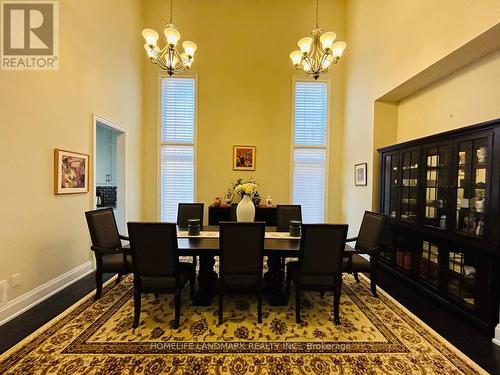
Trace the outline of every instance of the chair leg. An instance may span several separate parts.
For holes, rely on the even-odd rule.
[[[258,322],[259,324],[262,323],[262,286],[260,285],[258,289]]]
[[[174,323],[173,328],[176,329],[179,327],[180,320],[181,306],[181,291],[180,289],[176,289],[175,294],[175,298],[174,302],[175,306],[175,310]]]
[[[159,297],[159,293],[154,293],[155,299],[158,299]]]
[[[117,276],[117,278],[115,284],[116,285],[120,283],[122,279],[122,273],[118,273]]]
[[[374,297],[378,297],[377,292],[376,286],[377,282],[377,258],[376,256],[372,256],[370,260],[371,260],[371,269],[370,278],[371,290],[372,294]]]
[[[194,300],[195,296],[195,292],[196,274],[196,270],[192,275],[189,282],[190,284],[190,297],[192,301]]]
[[[357,283],[361,282],[360,281],[359,279],[358,272],[353,272],[353,275]]]
[[[324,298],[324,296],[325,292],[323,291],[320,292],[320,297],[323,298]]]
[[[219,302],[218,317],[218,321],[219,325],[222,325],[223,321],[223,292],[222,287],[219,286]]]
[[[138,287],[134,287],[134,313],[133,328],[137,328],[139,323],[140,318],[141,306],[141,293],[139,288]]]
[[[301,296],[300,288],[295,283],[296,293],[295,309],[296,315],[296,323],[300,324],[301,322],[300,312]]]
[[[100,272],[96,270],[95,274],[96,288],[96,293],[94,298],[95,300],[99,299],[102,293],[102,272]]]
[[[336,325],[340,324],[339,310],[340,306],[341,289],[342,285],[342,274],[339,275],[341,276],[337,276],[335,282],[334,291],[333,296],[334,294],[333,303],[333,308],[334,322]]]
[[[288,298],[290,294],[291,284],[291,280],[288,274],[287,273],[286,282],[286,295]]]

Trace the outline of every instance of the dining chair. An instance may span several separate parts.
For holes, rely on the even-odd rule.
[[[302,221],[301,205],[276,205],[276,230],[279,232],[288,232],[290,226],[289,224],[290,220],[295,220]],[[281,267],[281,271],[284,275],[286,262],[291,260],[283,257],[279,259]]]
[[[120,282],[123,275],[132,271],[132,256],[126,254],[129,250],[123,248],[121,240],[128,240],[128,237],[119,234],[113,210],[112,208],[106,208],[85,212],[86,219],[92,243],[91,249],[94,253],[96,261],[95,279],[96,283],[96,287],[95,300],[101,297],[103,281],[102,278],[104,273],[118,273],[116,283]]]
[[[230,207],[230,221],[234,221],[235,223],[237,220],[237,208],[238,204],[236,203],[232,203]]]
[[[190,286],[191,298],[194,298],[195,268],[193,263],[179,262],[176,223],[147,223],[129,222],[128,227],[133,263],[134,285],[134,313],[133,328],[138,327],[141,309],[141,294],[146,293],[174,293],[175,314],[173,327],[178,328],[180,319],[181,299],[181,291],[189,280]]]
[[[177,224],[179,227],[186,228],[188,227],[188,219],[200,219],[200,225],[203,229],[204,203],[178,203],[177,220]],[[193,255],[192,259],[196,270],[197,264],[197,257]]]
[[[204,203],[178,203],[177,220],[177,225],[186,229],[188,225],[188,219],[200,219],[200,224],[203,225],[204,207]]]
[[[219,325],[223,323],[223,297],[226,291],[250,292],[252,293],[257,292],[258,300],[258,323],[262,323],[262,279],[265,226],[265,222],[220,222],[220,249],[219,294]]]
[[[285,232],[289,231],[289,224],[290,220],[295,220],[302,221],[301,205],[276,205],[276,227],[278,232]]]
[[[319,291],[323,293],[326,291],[333,291],[333,312],[335,324],[340,324],[339,309],[342,281],[342,263],[344,252],[348,226],[339,224],[304,224],[302,227],[302,234],[300,242],[299,255],[299,260],[287,263],[286,290],[288,296],[292,280],[295,286],[295,301],[296,319],[297,323],[301,323],[300,311],[301,307],[301,291]]]
[[[359,254],[354,254],[344,261],[344,271],[353,274],[357,282],[359,282],[358,273],[370,273],[370,277],[371,291],[373,296],[377,297],[376,285],[377,271],[377,265],[379,253],[383,250],[382,241],[384,231],[387,218],[386,215],[369,211],[365,211],[358,235],[359,236],[347,239],[346,242],[356,242],[354,248]],[[364,259],[360,254],[366,254],[370,256],[370,260]]]

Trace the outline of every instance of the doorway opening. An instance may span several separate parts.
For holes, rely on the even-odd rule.
[[[93,153],[94,174],[93,185],[93,201],[94,209],[112,208],[114,212],[118,228],[120,233],[127,233],[126,228],[127,217],[126,170],[126,143],[127,129],[97,115],[93,115],[93,128],[94,132]]]

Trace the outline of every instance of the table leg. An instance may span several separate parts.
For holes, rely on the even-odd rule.
[[[218,278],[217,274],[214,270],[215,260],[215,256],[200,256],[200,266],[198,276],[198,291],[196,292],[193,304],[199,306],[207,306],[211,305],[212,300],[213,296],[216,286],[216,282]]]
[[[272,306],[283,306],[287,304],[287,297],[285,293],[283,288],[284,274],[284,270],[281,263],[281,256],[268,256],[267,262],[268,270],[264,276],[265,289],[268,299],[268,304]]]

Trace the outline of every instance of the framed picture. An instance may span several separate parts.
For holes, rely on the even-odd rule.
[[[359,164],[355,164],[354,169],[354,174],[355,186],[366,186],[367,184],[367,163],[361,163]]]
[[[233,170],[246,171],[255,171],[256,167],[256,146],[233,146]]]
[[[86,193],[89,191],[89,155],[85,154],[67,151],[59,149],[54,149],[54,194]]]

